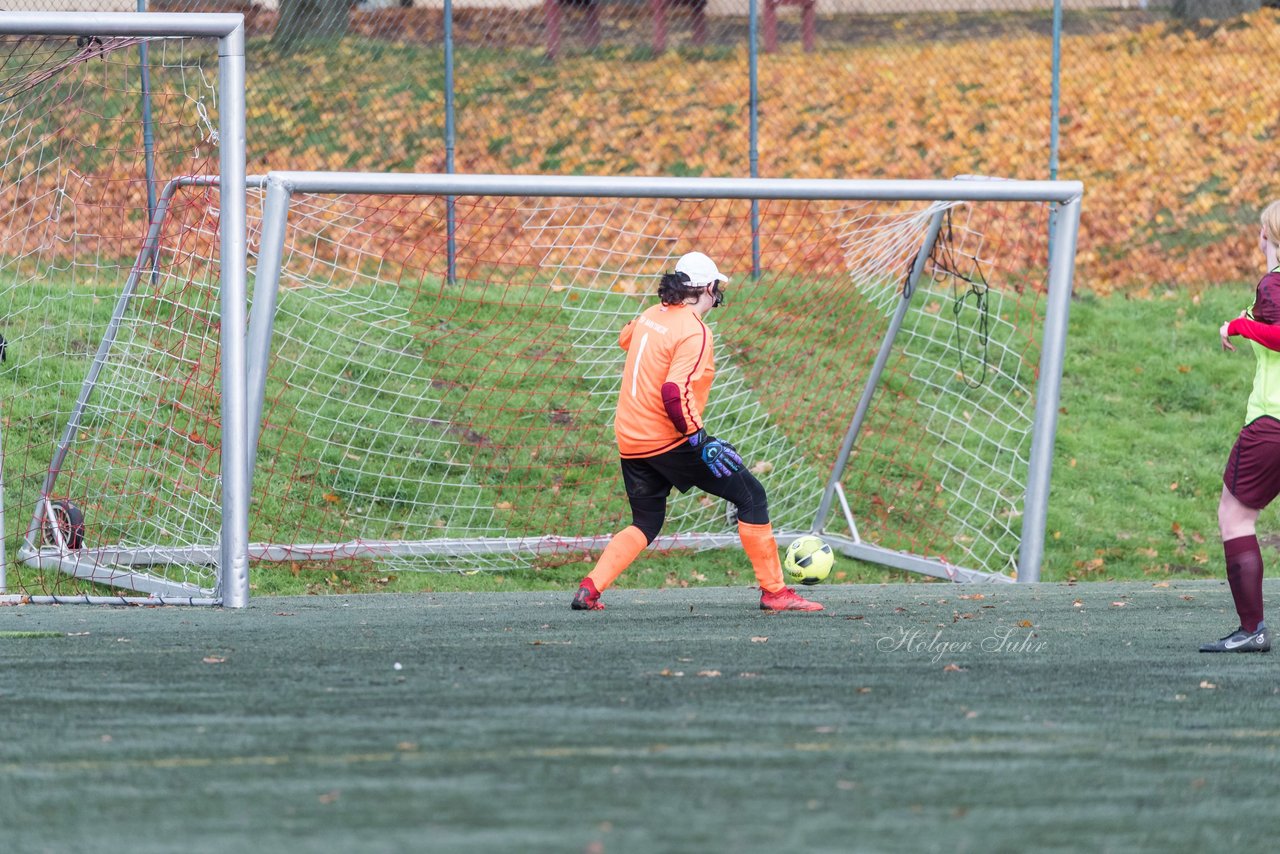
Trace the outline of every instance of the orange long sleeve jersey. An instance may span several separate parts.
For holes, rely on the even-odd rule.
[[[625,458],[642,458],[656,455],[675,447],[703,426],[702,413],[706,405],[715,370],[712,332],[689,306],[655,305],[624,326],[619,336],[619,344],[627,352],[615,420],[615,431],[620,455]]]

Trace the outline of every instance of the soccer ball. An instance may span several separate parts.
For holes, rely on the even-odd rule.
[[[832,549],[819,537],[812,535],[806,535],[798,538],[787,547],[783,564],[784,571],[791,581],[806,585],[818,584],[827,578],[834,563],[834,555]]]

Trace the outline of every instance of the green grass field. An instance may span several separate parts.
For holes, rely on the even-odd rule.
[[[1017,586],[831,585],[812,591],[829,610],[811,615],[762,613],[743,587],[616,592],[605,612],[571,612],[563,595],[542,592],[256,598],[247,609],[0,607],[6,737],[0,747],[0,816],[10,852],[396,852],[930,852],[1263,850],[1279,828],[1269,781],[1278,769],[1273,656],[1202,656],[1195,648],[1235,624],[1226,585],[1218,580]]]

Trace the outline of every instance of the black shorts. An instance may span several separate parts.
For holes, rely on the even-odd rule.
[[[754,475],[745,469],[724,477],[716,477],[702,460],[698,451],[686,444],[652,457],[633,459],[621,458],[622,475],[628,499],[660,499],[664,501],[673,487],[683,493],[694,487],[733,503],[737,509],[738,520],[752,524],[769,523],[768,502],[764,487]]]
[[[652,457],[640,458],[622,458],[621,465],[624,483],[628,496],[639,497],[666,497],[673,486],[682,493],[696,486],[706,491],[705,481],[718,481],[702,460],[697,450],[686,443]]]
[[[1232,495],[1246,507],[1259,510],[1269,505],[1280,493],[1280,421],[1265,416],[1254,420],[1242,429],[1231,451],[1223,476],[1224,485]]]

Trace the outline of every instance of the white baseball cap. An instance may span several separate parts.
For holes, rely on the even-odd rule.
[[[708,285],[718,281],[726,283],[730,280],[719,271],[715,263],[706,254],[694,251],[681,256],[676,265],[675,270],[688,276],[692,285]]]

